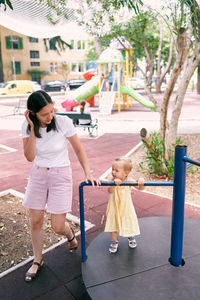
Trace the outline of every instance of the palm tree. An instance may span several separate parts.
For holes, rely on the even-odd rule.
[[[71,49],[72,48],[70,44],[69,44],[63,40],[62,39],[60,36],[55,36],[57,37],[50,38],[52,39],[48,38],[43,39],[46,51],[48,51],[50,49],[56,50],[59,56],[61,51],[65,51],[66,47],[66,46]]]

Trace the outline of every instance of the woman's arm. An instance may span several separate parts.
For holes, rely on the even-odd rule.
[[[29,117],[30,110],[29,112],[28,109],[25,113],[25,116],[31,128],[30,131],[30,136],[28,138],[24,138],[23,140],[23,144],[24,154],[27,160],[31,162],[35,159],[36,151],[36,139],[34,131],[34,126],[32,122]]]
[[[68,139],[72,146],[76,154],[83,169],[85,174],[86,180],[84,181],[88,182],[88,180],[90,180],[94,186],[94,179],[91,173],[91,172],[88,159],[85,151],[77,135],[78,134],[76,134],[71,137],[68,138]],[[97,184],[99,183],[95,180],[97,183]]]

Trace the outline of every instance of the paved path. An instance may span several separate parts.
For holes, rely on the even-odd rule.
[[[90,299],[84,287],[81,274],[80,248],[76,254],[71,254],[66,248],[66,244],[55,249],[44,255],[45,262],[45,266],[40,274],[40,279],[30,284],[26,284],[23,280],[25,271],[28,267],[27,265],[22,267],[2,278],[0,284],[0,299],[12,299],[10,300],[26,299]],[[90,162],[96,176],[99,176],[109,168],[112,161],[116,156],[124,155],[137,145],[140,140],[138,132],[143,127],[151,126],[152,130],[159,127],[159,119],[157,113],[151,113],[136,103],[133,108],[129,111],[118,113],[114,112],[110,117],[106,116],[100,116],[96,110],[92,111],[94,115],[99,117],[102,135],[96,139],[87,138],[84,133],[80,132],[81,140],[89,156]],[[24,116],[14,116],[11,114],[12,106],[5,103],[0,105],[0,144],[16,149],[18,151],[5,153],[0,155],[0,191],[11,188],[24,193],[31,165],[23,158],[22,143],[20,135],[20,127]],[[96,225],[87,234],[87,245],[103,230],[104,226],[102,222],[102,217],[105,213],[108,197],[106,188],[102,187],[88,188],[85,188],[85,215],[86,219]],[[172,202],[167,199],[143,192],[135,191],[133,197],[134,203],[138,217],[161,216],[171,215],[171,208]],[[199,113],[199,97],[193,96],[186,99],[182,115],[181,128],[185,133],[191,132],[195,129],[198,132],[200,122]],[[83,173],[71,148],[70,149],[70,157],[72,162],[74,185],[74,197],[72,214],[79,216],[78,199],[78,186],[83,177]],[[186,205],[185,216],[189,218],[200,219],[200,213],[199,209]],[[184,122],[188,122],[185,127]]]

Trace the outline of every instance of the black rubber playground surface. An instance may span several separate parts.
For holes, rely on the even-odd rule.
[[[134,249],[130,249],[126,238],[119,239],[119,251],[115,254],[109,254],[108,249],[110,238],[108,234],[102,233],[92,241],[87,250],[88,260],[82,264],[82,269],[83,279],[88,292],[92,299],[96,300],[105,299],[146,299],[161,299],[165,300],[178,299],[184,300],[200,298],[199,284],[200,250],[200,243],[199,239],[200,229],[200,222],[195,220],[185,219],[184,246],[184,251],[183,255],[185,262],[184,267],[174,267],[168,261],[170,254],[170,241],[171,217],[148,217],[139,219],[140,227],[142,233],[137,239],[138,247]]]

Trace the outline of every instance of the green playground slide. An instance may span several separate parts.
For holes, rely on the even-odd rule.
[[[145,106],[148,108],[150,108],[151,111],[155,111],[155,105],[149,100],[144,97],[138,93],[132,88],[125,86],[121,86],[120,89],[121,89],[121,93],[124,94],[128,95],[136,100],[136,101]]]

